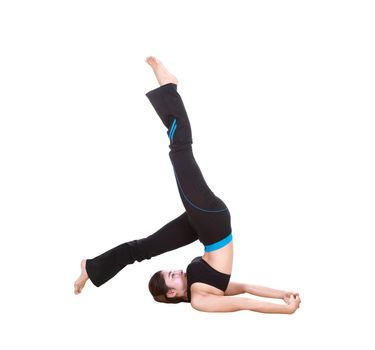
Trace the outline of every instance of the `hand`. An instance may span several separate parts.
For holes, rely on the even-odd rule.
[[[295,296],[294,295],[290,295],[289,299],[286,300],[287,305],[288,313],[292,314],[298,309],[301,302],[299,295]]]
[[[289,299],[291,295],[295,296],[295,297],[299,296],[299,293],[297,292],[285,291],[283,294],[282,298],[284,301],[284,302],[288,304]]]

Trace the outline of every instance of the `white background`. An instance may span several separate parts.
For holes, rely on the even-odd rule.
[[[0,129],[1,331],[0,346],[4,349],[178,349],[226,349],[241,346],[253,349],[311,349],[346,348],[373,349],[374,281],[373,277],[374,195],[374,98],[375,94],[374,13],[369,1],[133,1],[2,1],[0,7]],[[300,292],[302,303],[295,315],[271,315],[246,311],[219,314],[198,312],[187,304],[171,305],[154,303],[146,287],[151,274],[160,269],[185,269],[190,260],[204,251],[199,242],[144,262],[128,266],[109,282],[98,289],[89,281],[79,297],[73,294],[73,283],[78,276],[82,258],[92,258],[121,243],[149,235],[183,212],[169,157],[167,132],[144,94],[158,85],[150,67],[144,62],[147,55],[156,55],[179,79],[179,88],[192,124],[194,154],[211,189],[226,202],[231,212],[235,252],[232,280]]]

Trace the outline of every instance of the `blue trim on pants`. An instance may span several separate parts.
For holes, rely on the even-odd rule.
[[[210,245],[206,245],[205,248],[205,252],[210,252],[221,248],[225,246],[231,242],[233,238],[232,235],[232,233],[231,233],[223,239],[215,243]]]
[[[172,143],[173,141],[173,139],[175,131],[177,127],[177,125],[176,118],[175,118],[170,129],[169,137],[171,141]]]

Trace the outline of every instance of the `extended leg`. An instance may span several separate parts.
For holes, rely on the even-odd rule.
[[[218,212],[226,210],[226,207],[221,200],[216,197],[207,184],[193,154],[192,147],[192,131],[187,113],[181,97],[177,91],[177,85],[172,82],[145,93],[163,123],[168,129],[167,133],[170,140],[170,150],[169,154],[173,167],[181,198],[188,213],[192,216],[192,210],[200,210],[204,212]]]
[[[136,261],[140,262],[146,259],[150,259],[153,257],[189,244],[198,239],[197,234],[190,225],[187,213],[186,212],[181,215],[164,226],[153,234],[145,238],[131,241],[122,244],[92,259],[87,259],[86,264],[86,268],[88,276],[94,285],[99,287],[113,277],[127,265],[132,264]]]
[[[180,95],[177,90],[177,83],[173,82],[174,76],[168,72],[164,66],[157,60],[146,60],[152,67],[161,86],[146,93],[147,97],[151,103],[159,117],[168,130],[167,132],[170,142],[169,148],[170,148],[169,156],[172,164],[181,199],[190,219],[191,224],[197,233],[201,242],[205,245],[210,245],[224,239],[231,232],[230,221],[230,213],[224,202],[214,194],[207,184],[193,154],[192,145],[192,133],[189,119],[184,104]]]

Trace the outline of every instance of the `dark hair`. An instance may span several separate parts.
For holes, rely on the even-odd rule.
[[[166,295],[169,289],[166,284],[165,281],[164,277],[161,270],[157,272],[150,278],[149,285],[148,285],[150,293],[151,293],[155,301],[159,302],[168,303],[174,303],[174,304],[182,302],[188,302],[183,297],[179,297],[171,298],[167,297]]]

